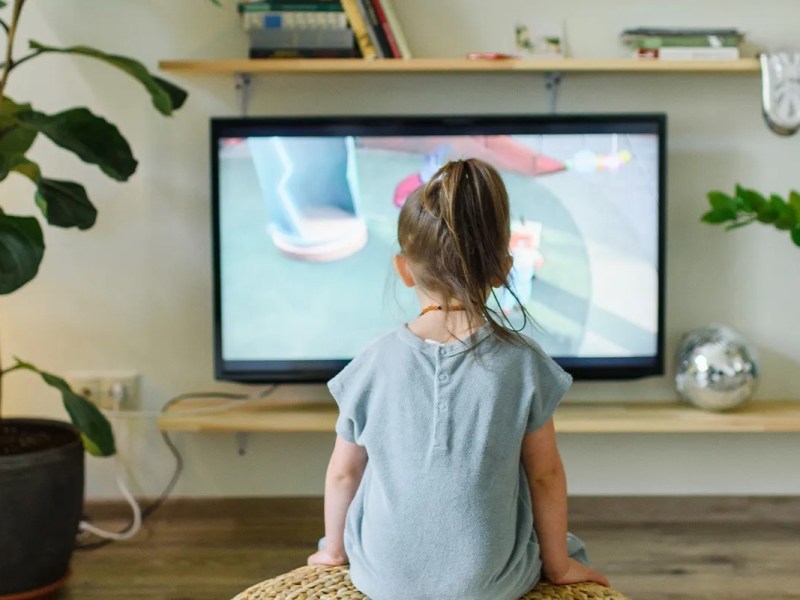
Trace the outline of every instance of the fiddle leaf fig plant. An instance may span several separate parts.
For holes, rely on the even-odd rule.
[[[6,35],[6,51],[0,74],[0,182],[11,176],[21,176],[29,180],[33,188],[31,208],[40,212],[43,219],[52,227],[90,229],[96,221],[97,212],[84,186],[77,182],[46,177],[46,169],[27,156],[37,138],[43,137],[89,164],[97,166],[108,177],[121,182],[128,180],[136,171],[137,162],[128,143],[115,125],[84,107],[69,108],[53,115],[36,110],[31,103],[11,98],[6,92],[10,77],[27,62],[48,55],[70,55],[97,60],[128,75],[145,89],[158,113],[168,116],[184,104],[187,94],[184,90],[150,73],[144,65],[133,59],[81,45],[61,48],[30,40],[27,54],[18,58],[14,54],[19,21],[27,0],[0,1],[0,26]],[[0,294],[10,294],[32,280],[37,273],[45,252],[44,234],[39,219],[31,215],[8,214],[0,203]],[[13,371],[27,371],[37,373],[45,383],[58,390],[72,422],[80,432],[86,449],[94,455],[107,456],[115,453],[114,439],[109,422],[95,406],[73,391],[65,380],[16,358],[15,363],[4,370],[0,364],[0,419],[2,415],[2,379]],[[219,0],[210,0],[218,6]]]
[[[733,196],[720,191],[713,191],[708,193],[710,208],[701,218],[703,222],[711,224],[726,224],[726,230],[738,228],[757,222],[769,224],[782,231],[788,231],[792,240],[796,245],[800,247],[800,191],[790,191],[786,199],[776,194],[767,197],[754,190],[737,185]]]

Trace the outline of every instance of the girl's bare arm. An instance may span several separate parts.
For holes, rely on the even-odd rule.
[[[335,446],[327,470],[325,490],[325,548],[309,557],[308,564],[327,564],[331,565],[346,564],[348,559],[344,548],[344,532],[345,516],[359,486],[367,461],[367,453],[363,447],[345,440],[337,435]]]
[[[553,583],[560,584],[593,581],[609,586],[608,580],[601,574],[576,560],[569,557],[567,547],[567,492],[565,471],[558,451],[555,431],[552,418],[547,423],[535,431],[527,433],[523,440],[521,457],[529,484],[533,508],[534,526],[541,549],[544,576]]]

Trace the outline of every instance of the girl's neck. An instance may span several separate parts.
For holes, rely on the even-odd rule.
[[[463,310],[430,310],[408,323],[408,328],[418,337],[441,343],[446,343],[464,339],[468,337],[478,328],[484,324],[485,320],[481,317],[472,319],[472,324],[467,313]],[[441,298],[417,291],[420,307],[420,312],[431,306],[440,306],[444,309],[446,305]],[[451,302],[451,307],[458,306]]]

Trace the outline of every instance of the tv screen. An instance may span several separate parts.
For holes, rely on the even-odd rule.
[[[211,132],[216,376],[221,379],[258,382],[325,381],[337,372],[375,338],[414,318],[419,310],[414,293],[397,280],[390,261],[398,249],[396,229],[399,210],[410,193],[425,182],[449,159],[477,157],[497,167],[508,189],[511,213],[512,288],[534,318],[524,330],[577,379],[628,378],[663,373],[663,324],[665,185],[665,115],[642,115],[286,118],[212,119]],[[515,326],[522,326],[522,316],[511,295],[498,289],[488,302]]]

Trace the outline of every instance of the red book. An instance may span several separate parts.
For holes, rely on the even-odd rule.
[[[371,0],[373,6],[377,14],[378,19],[387,39],[391,49],[393,57],[398,58],[402,57],[400,50],[382,7],[380,0]]]

